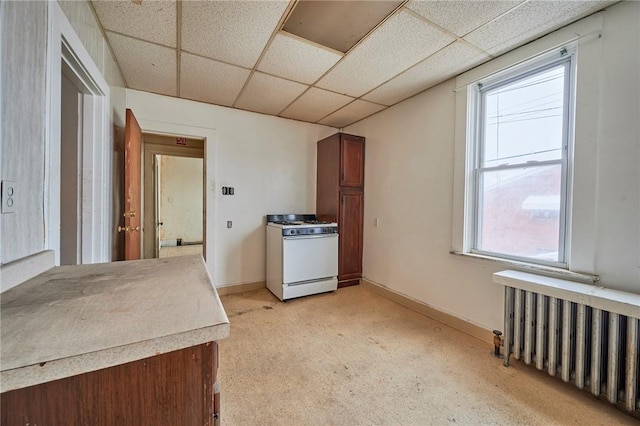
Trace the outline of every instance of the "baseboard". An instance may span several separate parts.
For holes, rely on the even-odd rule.
[[[13,287],[38,275],[55,266],[55,253],[51,250],[46,250],[14,261],[7,264],[0,265],[0,292],[3,292]]]
[[[442,311],[383,286],[363,278],[361,281],[361,285],[369,290],[432,319],[484,341],[493,344],[493,335],[492,331]]]
[[[361,279],[359,278],[355,278],[357,279],[352,279],[348,280],[338,281],[338,288],[342,288],[350,286],[359,285]]]
[[[245,283],[241,284],[227,285],[229,286],[216,287],[217,292],[219,296],[227,295],[232,294],[255,290],[263,288],[266,288],[266,281],[261,281],[259,282]]]

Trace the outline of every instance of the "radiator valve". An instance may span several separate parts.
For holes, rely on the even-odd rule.
[[[502,332],[498,330],[493,330],[494,336],[494,351],[492,355],[497,358],[502,358],[502,356],[500,352],[500,347],[503,346]]]

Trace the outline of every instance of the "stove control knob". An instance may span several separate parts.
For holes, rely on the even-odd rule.
[[[311,230],[308,232],[313,233],[316,231],[314,229],[309,229]]]
[[[290,230],[290,234],[293,235],[297,234],[296,233],[296,231],[297,230],[294,229]]]

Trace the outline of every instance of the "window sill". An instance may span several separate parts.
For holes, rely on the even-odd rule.
[[[482,255],[471,253],[467,253],[456,251],[450,251],[450,254],[475,259],[489,261],[501,265],[507,265],[513,268],[542,275],[558,278],[566,279],[572,281],[594,284],[598,283],[601,278],[597,275],[585,274],[571,271],[564,269],[511,260]]]

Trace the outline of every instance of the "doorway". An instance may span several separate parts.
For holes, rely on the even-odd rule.
[[[158,249],[159,257],[170,257],[194,254],[202,254],[203,240],[203,159],[165,155],[155,155],[156,175],[155,195],[157,201],[156,220],[158,224]]]
[[[143,209],[144,213],[143,232],[143,258],[149,258],[179,256],[193,254],[204,254],[206,222],[204,212],[204,140],[165,135],[143,134],[143,151],[144,155],[143,166]]]
[[[53,251],[54,264],[83,264],[109,261],[111,257],[111,231],[110,208],[111,186],[111,143],[109,86],[77,35],[57,2],[52,2],[50,7],[47,52],[47,100],[46,117],[44,200],[44,248]],[[67,129],[64,134],[71,136],[63,142],[63,125]],[[63,95],[66,99],[63,107]]]
[[[96,128],[103,101],[103,94],[88,77],[68,46],[63,42],[61,47],[59,112],[60,116],[59,141],[59,250],[59,265],[75,265],[95,262],[95,247],[104,229],[96,229],[92,210],[99,201],[92,179],[100,174],[100,164],[95,164],[95,151],[102,137],[97,135],[102,129]]]

